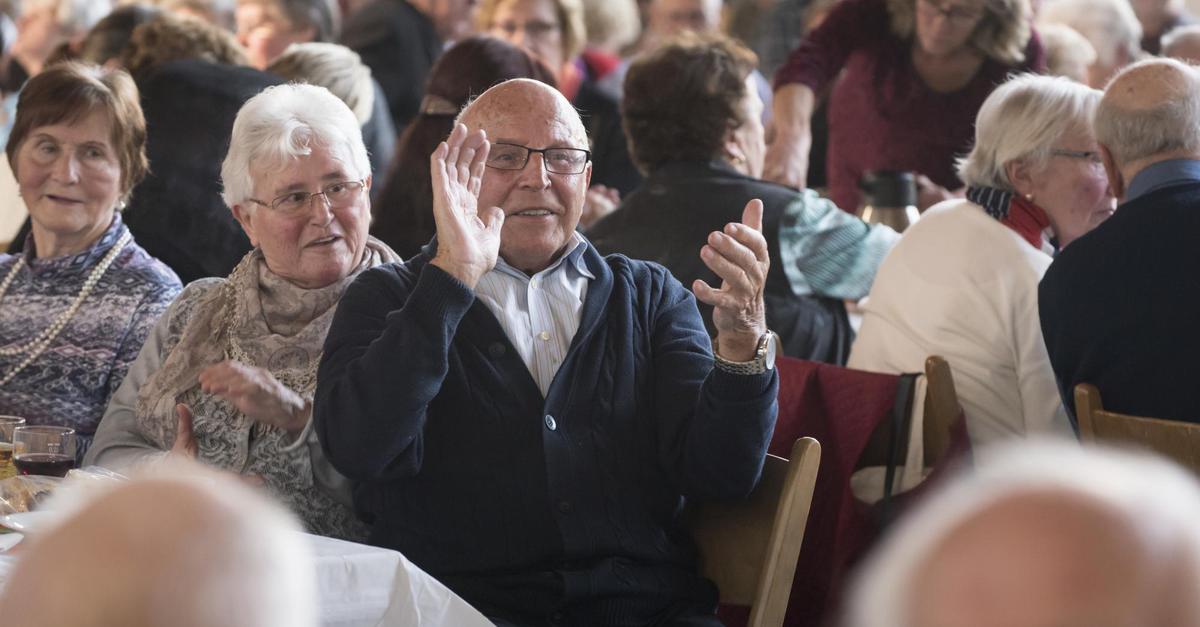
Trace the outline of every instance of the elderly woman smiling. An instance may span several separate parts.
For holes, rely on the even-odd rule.
[[[888,372],[919,371],[927,355],[938,354],[949,359],[972,441],[977,446],[1008,437],[1045,433],[1072,434],[1049,361],[1038,318],[1037,287],[1057,247],[1068,245],[1111,215],[1115,206],[1090,122],[1101,93],[1062,77],[1023,75],[1001,86],[985,101],[978,114],[975,146],[959,166],[959,174],[968,185],[967,199],[946,201],[933,207],[905,233],[879,269],[868,300],[860,333],[851,353],[849,367]]]
[[[126,73],[73,63],[53,66],[29,81],[21,92],[17,115],[6,151],[31,219],[31,232],[20,255],[0,255],[0,413],[24,416],[30,423],[68,426],[77,430],[80,453],[88,445],[112,393],[117,389],[152,325],[179,291],[179,278],[135,243],[119,214],[131,190],[146,175],[146,128],[135,85]]]
[[[116,469],[147,461],[169,449],[230,471],[260,478],[272,492],[289,504],[313,533],[358,539],[361,529],[349,508],[338,503],[332,489],[339,479],[324,461],[315,438],[310,438],[311,402],[322,345],[336,305],[345,287],[365,268],[396,259],[391,250],[368,236],[370,170],[357,119],[344,103],[323,88],[306,85],[284,85],[267,89],[244,104],[233,125],[230,149],[222,168],[225,199],[255,247],[226,279],[201,280],[189,285],[159,322],[106,413],[88,461]]]

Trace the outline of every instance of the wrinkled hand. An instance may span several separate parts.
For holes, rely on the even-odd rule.
[[[601,185],[592,185],[587,192],[580,220],[581,227],[586,230],[601,218],[615,210],[620,202],[620,194],[619,190]]]
[[[779,130],[766,150],[762,179],[798,189],[805,189],[811,144],[811,134],[786,132]]]
[[[473,289],[481,277],[494,267],[497,260],[504,214],[499,207],[478,208],[478,198],[490,145],[483,130],[478,130],[469,134],[465,126],[458,123],[447,139],[439,145],[431,156],[431,172],[433,192],[433,210],[438,241],[437,254],[431,262]]]
[[[193,415],[187,404],[180,403],[175,406],[177,417],[177,432],[170,454],[194,460],[198,454],[198,444],[194,436],[193,426],[194,422]]]
[[[755,198],[745,206],[741,223],[728,223],[723,230],[711,233],[700,254],[704,263],[722,279],[721,289],[715,289],[702,280],[693,282],[693,291],[699,300],[714,307],[713,320],[717,330],[716,350],[723,358],[733,361],[748,361],[753,359],[759,339],[766,331],[764,292],[769,265],[768,247],[762,232],[763,203]]]
[[[295,392],[280,382],[268,370],[236,361],[228,360],[209,367],[200,373],[199,380],[202,391],[219,396],[232,404],[241,412],[253,420],[281,428],[292,434],[302,431],[307,421],[309,404]]]

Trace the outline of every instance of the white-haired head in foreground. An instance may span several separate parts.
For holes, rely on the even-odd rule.
[[[316,626],[316,592],[312,558],[297,523],[287,511],[233,478],[204,469],[193,463],[155,466],[155,476],[114,483],[112,487],[91,486],[89,497],[76,490],[67,504],[58,496],[52,506],[71,510],[58,523],[26,540],[20,559],[8,575],[0,605],[3,624],[36,627],[310,627]]]
[[[224,202],[231,208],[254,196],[254,177],[267,176],[282,171],[298,158],[312,153],[314,145],[326,147],[338,160],[344,162],[356,179],[367,179],[370,174],[369,160],[357,118],[346,104],[324,87],[306,84],[287,84],[268,87],[247,101],[238,112],[231,131],[230,147],[221,169]]]
[[[1077,444],[1021,441],[978,454],[976,467],[953,481],[900,523],[877,552],[866,562],[851,595],[846,624],[850,627],[1182,627],[1200,624],[1200,488],[1190,473],[1164,460],[1145,455],[1102,448],[1081,448]]]

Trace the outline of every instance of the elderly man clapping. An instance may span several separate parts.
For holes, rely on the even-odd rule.
[[[316,419],[319,436],[333,465],[361,484],[355,492],[358,508],[374,520],[371,542],[400,550],[500,624],[565,623],[716,625],[714,587],[696,573],[694,551],[679,518],[683,498],[735,498],[751,490],[759,475],[775,416],[774,336],[764,327],[763,282],[769,265],[758,200],[748,203],[742,223],[730,223],[697,252],[723,281],[720,290],[697,280],[695,295],[714,306],[716,360],[692,295],[660,266],[615,255],[603,258],[576,230],[592,168],[579,115],[558,92],[540,82],[517,79],[489,89],[465,109],[453,134],[432,156],[437,242],[405,264],[368,270],[347,290],[331,328],[318,380]]]

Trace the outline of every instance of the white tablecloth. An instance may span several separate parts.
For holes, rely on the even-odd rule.
[[[321,626],[330,627],[492,627],[491,622],[443,585],[411,563],[398,552],[365,545],[305,534],[313,551],[317,576]],[[16,560],[15,556],[0,554],[0,586]]]
[[[422,626],[471,627],[489,627],[493,624],[450,590],[407,560],[399,552],[317,536],[309,536],[315,556],[322,623],[325,627],[413,627]]]

